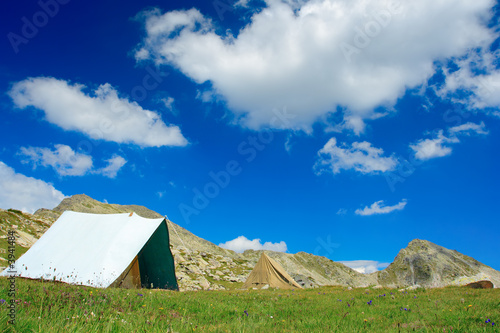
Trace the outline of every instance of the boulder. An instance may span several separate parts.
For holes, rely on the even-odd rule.
[[[494,286],[492,282],[487,280],[480,280],[482,281],[473,282],[466,285],[464,286],[467,287],[477,289],[489,289],[494,288]]]

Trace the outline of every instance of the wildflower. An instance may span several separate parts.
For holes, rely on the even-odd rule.
[[[372,300],[371,299],[370,301],[366,303],[369,305],[373,304],[372,303]]]
[[[273,316],[270,316],[271,319],[273,319]]]
[[[0,299],[0,304],[4,304],[6,301],[5,299]]]
[[[352,306],[347,302],[348,307]]]
[[[494,324],[496,323],[492,322],[492,326],[496,325]]]
[[[364,319],[364,322],[367,322],[367,319]]]
[[[488,319],[484,322],[487,323],[488,323],[492,320]]]
[[[247,310],[244,310],[244,314],[248,317],[248,313]]]
[[[161,307],[160,306],[159,310],[163,310],[165,308]]]
[[[138,296],[142,297],[144,295],[139,293],[138,292]]]
[[[142,304],[142,307],[146,307],[145,303],[143,306]]]
[[[468,305],[468,307],[472,307],[472,305]]]

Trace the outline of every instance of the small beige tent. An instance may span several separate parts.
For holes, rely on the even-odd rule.
[[[297,288],[303,289],[277,262],[264,253],[263,252],[260,258],[244,284],[243,288],[261,288],[267,285],[272,288],[288,289]]]

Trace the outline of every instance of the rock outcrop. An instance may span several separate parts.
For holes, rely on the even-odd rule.
[[[454,250],[450,250],[425,240],[415,239],[409,243],[407,247],[399,252],[394,261],[384,270],[370,274],[369,275],[375,276],[380,285],[392,287],[414,286],[429,287],[441,287],[451,285],[464,285],[468,283],[483,280],[491,280],[496,286],[500,281],[500,273],[490,267],[483,264],[472,258],[462,254]]]

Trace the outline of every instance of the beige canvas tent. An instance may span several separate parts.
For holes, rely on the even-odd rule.
[[[267,285],[272,288],[288,289],[297,288],[303,289],[277,262],[262,252],[262,255],[247,279],[243,287],[247,289],[250,288],[261,288]]]

